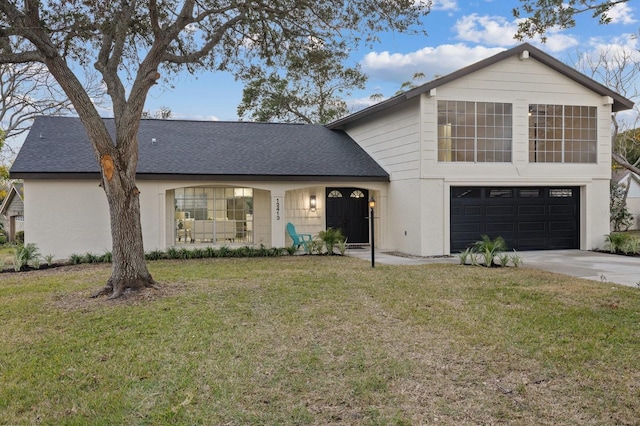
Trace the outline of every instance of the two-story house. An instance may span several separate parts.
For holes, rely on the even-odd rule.
[[[457,253],[484,234],[504,237],[510,247],[517,250],[575,248],[586,250],[602,246],[609,229],[609,182],[611,174],[611,113],[632,108],[634,103],[528,44],[523,44],[324,126],[235,122],[205,122],[142,120],[139,133],[140,159],[137,178],[140,195],[145,250],[160,249],[183,244],[253,244],[280,247],[290,244],[285,233],[286,222],[294,223],[299,232],[314,234],[328,227],[341,228],[351,244],[369,244],[368,198],[375,198],[376,248],[424,256]],[[76,118],[42,117],[36,120],[11,170],[12,177],[25,179],[25,239],[38,245],[41,252],[63,257],[72,253],[101,252],[111,248],[107,203],[99,181],[99,168],[81,123]]]

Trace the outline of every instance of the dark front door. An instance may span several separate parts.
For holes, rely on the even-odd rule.
[[[368,243],[369,238],[368,227],[368,192],[366,189],[352,188],[327,188],[326,203],[327,208],[326,227],[329,228],[340,229],[346,238],[348,243]]]

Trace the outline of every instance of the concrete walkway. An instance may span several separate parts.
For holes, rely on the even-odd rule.
[[[522,266],[543,270],[596,281],[613,283],[636,287],[640,281],[640,257],[631,257],[587,251],[573,250],[551,250],[547,251],[533,251],[517,252],[522,259]],[[459,258],[455,255],[448,257],[425,257],[405,256],[375,251],[375,264],[404,265],[417,265],[435,263],[446,263],[459,264]],[[348,250],[347,255],[371,262],[371,251],[367,248]]]

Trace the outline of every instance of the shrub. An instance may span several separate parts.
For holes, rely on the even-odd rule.
[[[313,240],[308,243],[309,250],[309,254],[317,254],[319,255],[323,253],[325,247],[325,243],[321,239],[315,238]]]
[[[515,250],[514,250],[512,255],[511,255],[510,259],[514,267],[516,267],[516,268],[520,266],[522,262],[522,258],[518,255],[517,254]]]
[[[468,248],[463,251],[464,252],[459,253],[460,264],[463,265],[465,265],[470,257],[474,256],[474,254],[471,248]]]
[[[474,243],[473,246],[473,250],[481,255],[484,259],[484,263],[486,267],[490,267],[494,265],[494,257],[507,250],[507,245],[503,238],[499,236],[492,240],[486,235],[482,235],[481,240]]]
[[[273,247],[270,249],[268,249],[268,256],[273,257],[278,257],[283,255],[283,254],[287,252],[284,248]]]
[[[15,242],[18,244],[23,245],[24,243],[24,231],[17,231],[15,234]]]
[[[83,257],[80,255],[75,253],[70,255],[69,261],[71,264],[76,265],[81,264],[83,261]]]
[[[613,253],[618,253],[623,251],[623,247],[629,243],[629,240],[633,237],[629,234],[624,232],[613,232],[605,236],[606,243],[605,248]]]
[[[161,250],[154,250],[145,254],[145,259],[148,260],[158,260],[166,258],[167,256],[165,252]]]
[[[218,249],[217,253],[218,257],[228,257],[230,254],[230,248],[226,246],[222,246]]]
[[[508,266],[508,264],[511,259],[511,255],[508,253],[498,253],[497,258],[498,256],[498,262],[500,266],[504,267]]]
[[[344,256],[346,252],[348,246],[347,245],[347,239],[345,238],[344,240],[337,243],[337,247],[340,254],[340,255]]]
[[[53,263],[54,257],[52,254],[48,254],[48,255],[43,256],[44,260],[47,265],[47,266],[51,266]]]
[[[626,231],[633,223],[634,216],[630,213],[626,204],[627,190],[626,184],[612,183],[610,189],[610,221],[613,226],[614,231]]]
[[[13,259],[14,267],[15,271],[22,271],[25,267],[31,263],[36,263],[39,269],[39,255],[38,250],[36,244],[30,243],[26,245],[21,245],[17,246],[14,250],[14,255]]]
[[[191,258],[204,258],[206,257],[206,253],[205,249],[201,248],[194,248],[191,253],[190,259]]]
[[[105,253],[101,256],[100,261],[106,263],[111,263],[113,258],[112,252],[107,250],[105,250]]]
[[[640,248],[640,241],[637,237],[633,236],[631,236],[627,242],[622,246],[622,252],[626,254],[635,254],[639,252]]]
[[[206,254],[207,257],[210,258],[216,257],[217,253],[215,248],[211,246],[209,246],[205,248]]]
[[[333,251],[335,246],[339,243],[345,241],[345,237],[343,235],[340,229],[329,228],[324,231],[322,231],[318,234],[318,238],[323,242],[329,255],[334,255]]]
[[[101,256],[91,253],[90,254],[89,252],[85,254],[83,259],[81,263],[98,263],[102,262],[102,260]]]

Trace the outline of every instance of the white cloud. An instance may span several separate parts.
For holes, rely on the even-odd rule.
[[[457,10],[458,8],[457,0],[434,0],[431,7],[431,10],[436,11],[438,11]]]
[[[474,14],[464,16],[457,20],[453,28],[456,33],[456,38],[465,41],[503,46],[509,46],[517,43],[513,37],[517,30],[517,24],[503,17],[482,15]]]
[[[464,16],[457,20],[453,28],[456,33],[456,38],[460,40],[497,46],[509,47],[520,43],[518,40],[514,39],[514,35],[517,31],[517,21],[498,16],[478,15],[480,14],[473,14]],[[546,34],[547,39],[544,44],[545,50],[553,52],[560,52],[572,47],[578,45],[578,41],[575,37],[564,34],[559,29],[551,28]],[[528,40],[536,45],[541,45],[540,39]]]
[[[489,48],[482,46],[470,47],[462,43],[457,44],[446,44],[435,47],[425,47],[417,51],[408,53],[372,52],[366,55],[361,62],[362,69],[373,80],[393,81],[399,83],[409,80],[417,71],[425,74],[428,80],[432,79],[436,76],[444,75],[498,53],[504,49],[500,47]]]
[[[589,40],[588,45],[591,51],[589,52],[592,56],[612,58],[622,55],[626,55],[636,63],[640,62],[640,43],[635,34],[623,34],[623,35],[607,40],[594,37]]]
[[[618,3],[607,12],[607,16],[611,19],[611,23],[616,24],[621,24],[628,25],[636,23],[637,21],[633,16],[632,8],[626,3]]]
[[[578,39],[575,37],[570,35],[564,34],[557,30],[551,28],[547,34],[545,43],[540,42],[539,38],[534,41],[534,44],[536,44],[540,47],[544,47],[544,49],[553,53],[561,52],[573,47],[577,46],[580,44]]]

